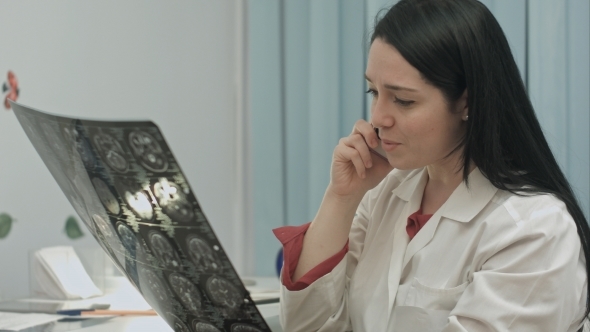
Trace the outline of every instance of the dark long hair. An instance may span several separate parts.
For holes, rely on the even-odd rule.
[[[554,157],[544,136],[502,29],[490,11],[477,0],[401,0],[382,17],[377,19],[371,41],[379,38],[395,47],[406,60],[421,73],[425,80],[439,88],[450,103],[455,102],[467,89],[469,114],[466,133],[461,142],[464,182],[468,177],[471,160],[495,187],[517,194],[551,194],[563,201],[575,222],[586,260],[586,272],[590,277],[590,228],[570,186]],[[585,317],[590,311],[590,282],[588,288]]]

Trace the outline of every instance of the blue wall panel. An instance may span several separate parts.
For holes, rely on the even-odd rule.
[[[285,167],[287,183],[286,188],[286,223],[292,225],[298,225],[309,221],[313,217],[308,214],[309,174],[309,96],[310,92],[309,88],[310,66],[309,56],[310,52],[310,0],[286,0],[285,5],[285,37],[283,41],[285,48],[285,76],[286,87],[285,91],[286,105],[286,143],[286,163]]]
[[[250,1],[248,9],[249,31],[249,53],[250,105],[252,138],[253,200],[254,227],[255,235],[255,270],[257,275],[271,275],[275,273],[274,261],[280,245],[270,230],[284,224],[283,179],[284,174],[282,129],[283,119],[282,104],[281,49],[280,20],[279,22],[280,2],[275,0],[265,0],[263,1]]]
[[[339,1],[335,0],[311,1],[310,24],[310,71],[309,94],[310,99],[309,110],[309,183],[308,205],[310,213],[317,210],[323,197],[324,191],[328,184],[332,152],[338,141],[340,128],[339,119],[340,104],[339,91],[339,81],[341,76],[339,62],[340,53],[339,44]]]
[[[502,28],[507,39],[516,62],[520,70],[523,81],[526,81],[526,0],[482,0],[481,2],[486,5],[495,17]]]
[[[588,115],[590,108],[588,100],[590,75],[588,68],[589,64],[588,47],[590,41],[588,23],[589,18],[588,1],[573,0],[569,1],[536,0],[529,2],[529,33],[528,37],[529,53],[528,59],[529,77],[529,93],[548,141],[559,163],[578,196],[587,217],[589,216],[588,201],[590,188],[589,169],[589,139],[590,123]]]
[[[590,1],[580,0],[572,0],[567,3],[566,21],[567,39],[567,55],[566,59],[567,65],[567,104],[569,111],[568,128],[568,142],[567,140],[569,162],[566,171],[570,181],[576,192],[587,218],[590,218],[590,22]]]

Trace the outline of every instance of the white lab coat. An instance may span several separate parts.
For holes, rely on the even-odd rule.
[[[587,280],[584,258],[575,224],[563,203],[551,195],[519,196],[497,189],[476,169],[469,175],[469,189],[463,182],[410,242],[405,228],[408,216],[419,209],[427,177],[425,168],[411,171],[394,170],[374,189],[368,192],[358,208],[349,237],[349,253],[332,271],[301,291],[289,291],[283,286],[281,292],[280,313],[281,323],[285,331],[393,331],[397,332],[472,331],[577,331],[585,309]]]

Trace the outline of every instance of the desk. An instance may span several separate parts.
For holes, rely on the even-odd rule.
[[[161,332],[174,332],[164,320],[158,316],[154,316],[132,317],[124,316],[122,317],[116,317],[99,324],[80,329],[71,330],[69,331],[92,332]],[[258,306],[258,308],[273,332],[282,332],[278,317],[278,303],[266,304]]]
[[[111,309],[115,310],[136,309],[142,310],[150,307],[124,276],[110,281],[105,295],[101,297],[75,301],[49,301],[51,302],[61,302],[72,308],[79,307],[85,303],[107,303],[111,305]],[[97,324],[81,328],[68,329],[68,331],[95,332],[173,332],[173,330],[160,316],[120,316],[103,321]],[[264,298],[264,294],[276,293],[281,285],[276,277],[245,277],[244,283],[254,299],[258,297]],[[270,303],[256,306],[273,332],[283,332],[278,319],[279,308],[278,303]],[[27,301],[47,301],[49,300],[40,300],[28,299]],[[55,330],[63,331],[63,327],[57,328],[56,326]],[[52,332],[51,328],[48,332]]]

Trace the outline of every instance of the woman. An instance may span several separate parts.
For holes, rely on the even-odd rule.
[[[342,139],[334,150],[330,182],[319,210],[311,224],[278,229],[274,232],[284,245],[285,259],[282,274],[281,323],[286,331],[578,331],[588,311],[588,259],[590,230],[569,186],[546,142],[502,30],[485,6],[474,0],[401,0],[378,21],[372,36],[366,72],[369,93],[373,95],[371,123],[359,120],[350,135]],[[380,146],[385,151],[386,161],[374,151]]]

